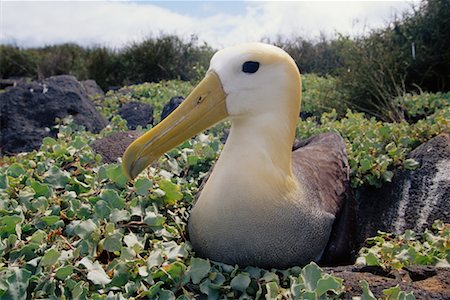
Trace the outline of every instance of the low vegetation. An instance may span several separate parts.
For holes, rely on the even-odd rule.
[[[163,102],[176,95],[185,95],[192,86],[184,82],[171,81],[126,87],[116,92],[110,92],[104,100],[97,99],[96,103],[105,117],[111,119],[111,124],[97,135],[85,131],[70,120],[60,120],[58,138],[45,138],[39,151],[0,158],[0,299],[42,298],[61,299],[104,299],[114,297],[130,298],[189,299],[197,295],[205,295],[212,299],[224,298],[309,299],[341,298],[345,290],[343,279],[328,274],[313,262],[302,268],[296,267],[286,270],[267,270],[251,267],[243,268],[213,262],[196,256],[186,238],[186,223],[191,206],[201,181],[216,159],[223,145],[221,140],[225,123],[185,142],[162,157],[155,166],[148,169],[133,182],[128,182],[123,175],[119,164],[104,164],[101,157],[93,152],[89,144],[94,140],[126,128],[126,122],[113,114],[121,103],[136,100],[154,104],[156,116],[160,114]],[[411,95],[399,100],[414,106],[411,114],[418,119],[416,123],[387,123],[350,111],[341,119],[334,110],[298,123],[298,138],[330,130],[338,131],[346,141],[350,160],[352,183],[355,187],[367,184],[378,185],[390,180],[396,168],[414,168],[417,163],[405,157],[415,146],[450,128],[449,94]],[[433,231],[428,231],[421,237],[409,231],[397,237],[384,233],[371,240],[374,244],[371,248],[362,248],[358,263],[397,269],[410,263],[449,264],[449,224],[435,223]],[[331,87],[334,83],[320,78],[306,76],[304,95],[310,101],[322,104],[322,94],[314,90],[324,84]],[[414,299],[411,293],[394,287],[383,292],[384,299]],[[362,299],[374,299],[367,282],[361,281]],[[328,96],[332,104],[336,100],[335,96]]]

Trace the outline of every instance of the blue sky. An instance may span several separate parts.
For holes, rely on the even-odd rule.
[[[337,32],[354,36],[366,33],[369,29],[378,28],[393,20],[393,16],[411,8],[412,1],[349,1],[345,2],[335,1],[326,2],[322,1],[269,1],[265,2],[257,1],[55,1],[51,2],[37,1],[2,1],[0,3],[1,12],[0,29],[0,43],[12,43],[25,47],[33,47],[68,42],[74,42],[84,46],[101,45],[120,48],[132,41],[139,41],[149,36],[156,36],[162,34],[176,34],[187,39],[193,35],[197,36],[200,42],[206,42],[214,47],[219,48],[239,43],[258,41],[264,38],[269,38],[301,36],[310,39],[316,39],[322,34],[332,38]]]

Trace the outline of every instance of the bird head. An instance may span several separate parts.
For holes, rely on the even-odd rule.
[[[300,102],[301,84],[299,71],[293,59],[284,51],[277,47],[260,43],[251,43],[223,49],[215,54],[211,59],[210,66],[204,78],[194,89],[181,105],[160,123],[135,141],[128,147],[123,156],[122,165],[125,174],[130,178],[134,178],[150,164],[166,152],[175,147],[187,139],[225,119],[230,118],[232,122],[237,119],[256,118],[275,115],[290,118],[297,118],[300,108]]]

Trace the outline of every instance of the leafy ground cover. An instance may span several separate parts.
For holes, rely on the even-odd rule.
[[[0,158],[0,285],[0,299],[46,298],[51,299],[189,299],[202,294],[211,298],[321,299],[342,297],[345,285],[341,279],[326,273],[314,263],[285,270],[267,270],[251,267],[243,268],[213,262],[196,256],[186,238],[186,225],[188,214],[200,183],[220,152],[223,125],[187,141],[168,153],[133,182],[127,182],[119,164],[104,164],[88,145],[94,140],[125,128],[126,123],[118,117],[113,117],[110,125],[97,136],[85,131],[68,120],[62,120],[57,138],[45,138],[39,151]],[[362,114],[348,112],[344,118],[338,119],[335,113],[324,114],[320,120],[312,118],[298,123],[298,134],[300,138],[328,130],[338,131],[346,139],[352,171],[352,185],[379,184],[389,180],[395,167],[413,168],[416,163],[406,159],[407,153],[420,143],[449,128],[450,112],[448,106],[437,110],[412,125],[407,123],[391,124],[365,118]],[[426,232],[424,238],[417,238],[410,231],[399,237],[383,234],[376,238],[374,247],[361,250],[360,263],[399,267],[408,262],[438,264],[450,261],[449,226],[437,222],[433,232]],[[110,94],[103,102],[97,101],[106,117],[111,117],[119,102],[134,99],[145,101],[155,100],[155,112],[161,109],[163,101],[188,89],[190,84],[178,87],[176,83],[161,83],[129,87],[128,93],[121,92]],[[413,295],[394,288],[385,291],[385,299],[412,299]],[[361,282],[363,290],[362,299],[373,299],[367,283]],[[428,259],[417,259],[411,255],[413,250]]]

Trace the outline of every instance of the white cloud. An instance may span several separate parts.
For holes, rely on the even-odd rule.
[[[392,17],[394,8],[399,12],[409,7],[408,2],[245,2],[245,8],[239,15],[224,11],[217,13],[213,2],[206,3],[212,15],[200,17],[189,13],[189,3],[179,3],[186,6],[186,13],[181,14],[159,6],[157,2],[138,3],[134,2],[1,2],[2,11],[0,43],[5,43],[13,41],[22,46],[38,46],[66,42],[76,42],[83,45],[97,44],[120,47],[131,41],[138,41],[149,35],[157,35],[161,33],[176,34],[184,37],[196,34],[199,38],[218,48],[242,42],[258,41],[265,37],[288,36],[303,36],[307,38],[316,38],[323,32],[331,36],[336,32],[355,35],[361,33],[365,24],[372,28],[382,26]],[[357,18],[361,22],[354,22]]]

